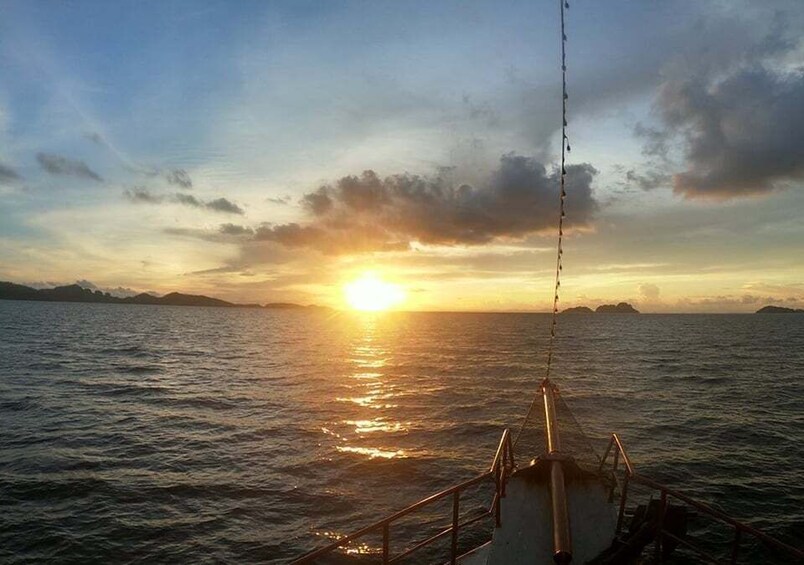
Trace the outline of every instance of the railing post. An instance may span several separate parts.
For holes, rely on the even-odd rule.
[[[627,499],[630,475],[626,471],[624,478],[619,508],[617,524],[615,535],[619,536],[621,531],[624,519],[624,513]]]
[[[451,548],[451,565],[455,565],[457,558],[457,548],[459,516],[459,506],[460,490],[455,490],[453,498],[453,516],[452,525]]]
[[[602,471],[605,465],[605,463],[611,450],[614,443],[614,436],[612,435],[603,456],[600,461],[598,472]]]
[[[496,495],[494,499],[495,527],[500,527],[501,525],[500,513],[501,507],[501,497],[504,496],[504,484],[502,479],[501,470],[498,468],[495,475],[495,481]]]
[[[515,466],[515,456],[513,444],[509,434],[508,441],[508,449],[509,459],[511,468],[512,470]]]
[[[609,495],[609,503],[613,502],[614,492],[616,485],[616,474],[618,467],[620,452],[618,448],[615,452],[614,457],[612,471],[612,475],[614,479],[614,484],[612,484],[611,489]]]
[[[511,460],[511,467],[513,467],[513,461],[512,450],[509,439],[506,444],[506,449],[504,454],[502,460],[500,468],[500,496],[505,497],[506,486],[506,482],[505,477],[508,466],[506,460]]]
[[[655,544],[655,558],[656,562],[660,563],[663,561],[662,556],[663,534],[664,521],[667,505],[667,492],[662,488],[660,501],[658,521]]]
[[[387,565],[389,563],[390,545],[390,523],[387,522],[383,524],[383,538],[382,561],[383,565]]]
[[[741,538],[741,531],[739,527],[735,527],[735,535],[733,543],[731,559],[730,563],[733,565],[737,563],[737,561],[739,550]]]

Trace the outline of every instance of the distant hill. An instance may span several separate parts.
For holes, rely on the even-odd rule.
[[[263,306],[256,304],[238,304],[211,297],[173,292],[160,297],[149,293],[142,293],[135,296],[122,298],[113,296],[107,292],[84,288],[77,284],[63,286],[47,289],[37,289],[9,282],[0,282],[0,299],[13,300],[101,303],[185,306],[224,307],[284,309],[318,309],[324,307],[312,306],[306,306],[290,303],[270,303]]]
[[[140,294],[133,297],[120,299],[121,302],[126,303],[157,305],[194,306],[219,307],[233,307],[237,305],[222,300],[201,295],[192,295],[173,292],[160,297],[145,293]]]
[[[566,309],[561,312],[563,314],[591,314],[595,312],[592,309],[586,306],[577,306],[579,307],[574,307]]]
[[[639,313],[634,307],[629,304],[624,302],[621,302],[616,305],[602,305],[597,307],[595,311],[597,313],[607,313],[638,314]]]
[[[757,314],[785,314],[804,313],[804,309],[797,309],[768,305],[756,311]]]

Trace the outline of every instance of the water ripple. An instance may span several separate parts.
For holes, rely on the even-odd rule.
[[[10,563],[57,561],[62,563],[195,562],[277,563],[487,467],[504,426],[518,426],[543,372],[546,319],[538,315],[466,314],[403,314],[369,317],[304,312],[8,302],[0,301],[0,495],[3,505],[0,560]],[[600,316],[563,318],[555,365],[562,392],[593,439],[601,444],[609,431],[620,431],[639,470],[680,487],[793,543],[804,536],[804,453],[800,448],[804,426],[804,318],[779,316],[645,316]],[[418,526],[439,525],[446,515],[426,512],[399,528],[400,537]],[[378,549],[369,539],[361,551]]]

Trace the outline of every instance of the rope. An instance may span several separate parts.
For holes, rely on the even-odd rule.
[[[559,217],[554,292],[549,344],[548,349],[545,380],[549,380],[552,365],[556,332],[560,285],[560,276],[562,271],[563,247],[563,225],[565,216],[566,182],[566,161],[567,153],[571,150],[567,134],[567,103],[568,99],[567,86],[566,44],[567,40],[565,21],[565,9],[570,8],[567,0],[560,0],[561,28],[561,58],[562,80],[562,130],[560,176]]]
[[[595,447],[590,439],[577,419],[567,403],[563,399],[560,393],[557,397],[559,412],[562,417],[568,417],[576,433],[576,437],[580,437],[587,451],[596,459],[596,463],[600,463],[600,458]]]
[[[562,112],[560,182],[558,233],[554,291],[549,343],[548,348],[545,378],[541,386],[548,385],[552,365],[557,322],[560,285],[560,277],[563,267],[562,261],[563,255],[563,225],[565,216],[566,182],[566,161],[567,155],[571,150],[567,133],[567,103],[568,99],[567,84],[567,70],[566,49],[567,39],[565,17],[565,10],[569,8],[569,2],[565,0],[559,0],[560,8],[561,54],[562,86]],[[514,446],[519,441],[520,437],[530,420],[534,408],[541,397],[541,394],[536,394],[532,402],[525,418],[515,437]]]

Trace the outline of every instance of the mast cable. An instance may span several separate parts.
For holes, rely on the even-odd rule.
[[[568,38],[566,33],[565,10],[569,8],[569,2],[565,0],[559,0],[560,10],[561,54],[562,86],[562,117],[561,140],[561,158],[559,174],[559,209],[555,280],[546,366],[546,371],[543,386],[550,384],[549,378],[553,360],[554,348],[556,333],[558,308],[559,302],[560,278],[563,267],[563,227],[565,215],[566,181],[566,162],[567,154],[572,151],[567,133],[567,102],[569,97],[567,90],[567,69],[566,46]],[[530,418],[532,411],[541,395],[537,394],[534,398],[514,441],[515,446],[518,441]]]

